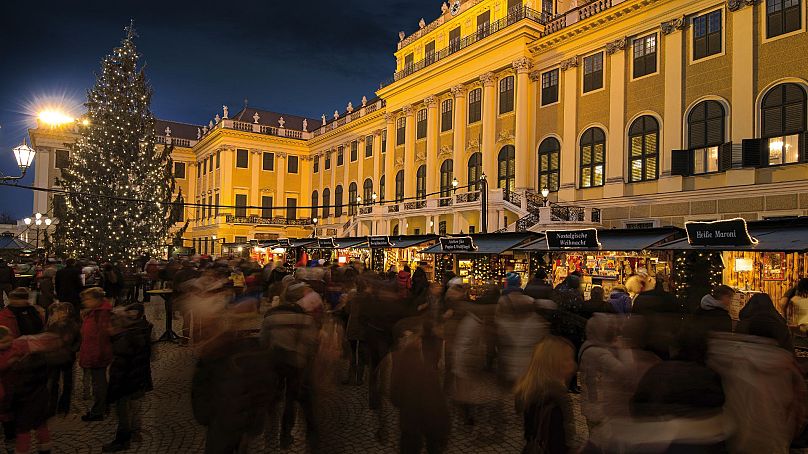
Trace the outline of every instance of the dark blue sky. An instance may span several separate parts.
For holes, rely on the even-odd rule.
[[[34,113],[40,105],[64,98],[80,107],[105,54],[118,44],[131,17],[140,36],[137,43],[147,65],[147,75],[155,92],[151,110],[160,118],[191,122],[207,122],[226,104],[235,113],[247,98],[251,106],[317,118],[322,114],[344,109],[350,99],[356,105],[363,95],[371,99],[380,82],[394,70],[393,54],[399,29],[411,34],[422,16],[429,22],[439,15],[441,0],[331,0],[309,1],[247,0],[232,1],[172,0],[65,1],[43,0],[32,2],[13,0],[0,5],[0,171],[7,175],[18,173],[11,151],[25,137],[27,128],[34,125]],[[0,188],[0,210],[20,219],[30,214],[33,199],[30,190]],[[30,175],[23,182],[32,182]]]

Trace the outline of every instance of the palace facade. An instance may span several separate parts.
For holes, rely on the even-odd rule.
[[[529,0],[468,0],[445,4],[438,18],[407,37],[403,32],[395,52],[397,70],[370,99],[365,98],[327,116],[308,118],[247,107],[234,114],[225,109],[205,126],[159,121],[160,141],[174,145],[175,176],[186,204],[185,218],[192,220],[184,238],[200,252],[214,253],[218,244],[287,237],[332,236],[543,230],[562,223],[614,227],[682,226],[685,221],[742,217],[750,220],[808,214],[808,137],[806,127],[808,80],[808,41],[805,0],[595,0],[584,3]],[[35,184],[50,187],[68,158],[65,144],[75,140],[71,128],[52,129],[41,125],[29,132],[37,154]],[[36,193],[34,210],[51,212],[54,202],[47,193]]]

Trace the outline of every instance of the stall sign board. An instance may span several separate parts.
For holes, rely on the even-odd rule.
[[[387,236],[368,236],[368,244],[369,248],[374,249],[379,249],[388,248],[392,247],[392,243],[390,242],[390,238]]]
[[[747,225],[745,220],[741,218],[722,220],[710,222],[701,222],[693,221],[685,223],[685,227],[689,244],[695,246],[750,246],[756,244],[757,240],[751,237],[747,229]]]
[[[337,246],[335,242],[333,237],[329,238],[318,238],[317,243],[319,248],[336,248]]]
[[[291,240],[287,238],[281,238],[277,240],[278,242],[278,247],[287,248],[288,248],[292,247],[291,242]]]
[[[477,250],[478,248],[474,243],[473,239],[469,236],[463,236],[461,237],[444,237],[440,238],[440,242],[442,251],[451,253],[462,252],[472,252]]]
[[[600,246],[597,229],[583,229],[579,230],[549,230],[545,232],[548,249],[560,249],[571,248],[591,250],[599,250]]]

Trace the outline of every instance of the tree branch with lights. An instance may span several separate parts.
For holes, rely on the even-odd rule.
[[[93,88],[88,91],[86,120],[80,124],[80,136],[71,150],[69,166],[63,170],[58,183],[66,190],[64,210],[58,228],[62,254],[104,260],[131,260],[143,253],[162,254],[172,225],[172,195],[174,188],[171,154],[172,146],[156,146],[155,120],[150,109],[152,91],[146,79],[143,65],[138,63],[142,56],[136,51],[134,27],[130,25],[120,45],[104,58]],[[95,198],[85,194],[102,195]]]

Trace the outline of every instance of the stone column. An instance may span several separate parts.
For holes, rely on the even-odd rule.
[[[312,177],[313,179],[312,168],[312,161],[310,156],[298,156],[299,166],[298,170],[300,177],[300,191],[298,197],[298,206],[311,206],[311,194],[313,190]],[[311,217],[311,210],[307,209],[299,210],[298,211],[298,218]]]
[[[625,50],[628,38],[624,37],[606,44],[606,51],[610,67],[609,100],[609,132],[607,139],[605,171],[604,198],[622,197],[624,193],[624,170],[627,165],[627,159],[625,153],[625,70]]]
[[[227,206],[235,206],[233,193],[233,178],[235,153],[234,149],[221,149],[221,167],[222,183],[220,199],[220,204]],[[236,213],[233,208],[226,208],[219,212],[228,213],[232,215]]]
[[[405,198],[411,198],[415,196],[416,188],[415,157],[415,107],[411,105],[407,105],[402,108],[403,113],[406,115],[405,132],[404,165],[404,194]],[[395,175],[392,175],[394,182]]]
[[[577,68],[580,62],[577,55],[562,62],[561,67],[563,74],[563,134],[561,147],[560,170],[560,185],[558,195],[558,201],[570,202],[575,200],[575,183],[576,167],[575,163],[577,135],[577,103],[578,99]]]
[[[250,156],[250,172],[251,178],[250,182],[249,201],[249,206],[260,206],[260,189],[259,178],[261,170],[261,158],[262,152],[258,150],[249,150]],[[253,208],[248,210],[248,215],[260,215],[262,210]]]
[[[385,191],[384,198],[387,204],[391,204],[395,198],[395,115],[388,112],[385,117],[387,136],[385,157],[384,161]],[[387,224],[389,234],[390,224]]]
[[[424,104],[428,107],[427,118],[426,169],[427,169],[426,190],[428,194],[434,193],[439,190],[438,178],[440,165],[437,161],[438,153],[439,127],[438,122],[439,118],[438,111],[438,102],[436,96],[430,96],[424,99]]]
[[[43,147],[39,147],[33,164],[34,176],[34,185],[41,188],[46,188],[51,186],[49,184],[50,170],[55,163],[55,152],[51,148]],[[34,213],[38,212],[43,214],[48,213],[49,209],[48,199],[49,193],[45,191],[34,191],[34,205],[33,203]],[[49,215],[52,219],[55,215],[52,211]],[[53,164],[50,162],[53,155]],[[188,172],[185,177],[189,177]]]
[[[373,163],[372,178],[374,190],[378,197],[383,197],[380,193],[380,178],[384,171],[381,167],[382,157],[381,142],[382,130],[375,130],[373,133]]]
[[[531,112],[531,106],[529,102],[532,85],[529,78],[529,73],[532,63],[528,58],[523,57],[514,61],[512,65],[516,72],[515,129],[515,179],[516,189],[528,189],[531,185],[531,180],[534,173],[530,164],[530,154],[529,135]]]
[[[276,163],[276,191],[273,200],[273,206],[286,206],[285,185],[285,181],[287,157],[287,153],[283,152],[277,152],[276,155],[277,162]],[[286,211],[284,210],[279,213],[273,213],[282,217],[286,217]]]
[[[661,29],[664,40],[664,77],[665,81],[664,102],[664,120],[662,130],[662,136],[658,167],[659,168],[660,182],[658,186],[658,192],[678,192],[682,190],[682,176],[671,176],[671,150],[677,150],[682,149],[682,140],[683,122],[682,117],[684,97],[683,85],[684,45],[684,34],[681,30],[685,29],[687,21],[684,16],[661,24]]]
[[[496,121],[497,117],[496,104],[496,95],[495,84],[496,78],[493,73],[489,72],[479,76],[483,85],[482,135],[482,142],[479,150],[482,152],[483,170],[487,177],[489,182],[489,188],[496,188],[497,174],[497,160],[498,150],[495,149],[496,139]]]
[[[468,185],[466,170],[467,164],[464,159],[465,155],[467,123],[467,101],[466,97],[467,89],[462,85],[457,85],[450,88],[454,98],[453,139],[453,170],[454,176],[458,181],[460,187]]]

